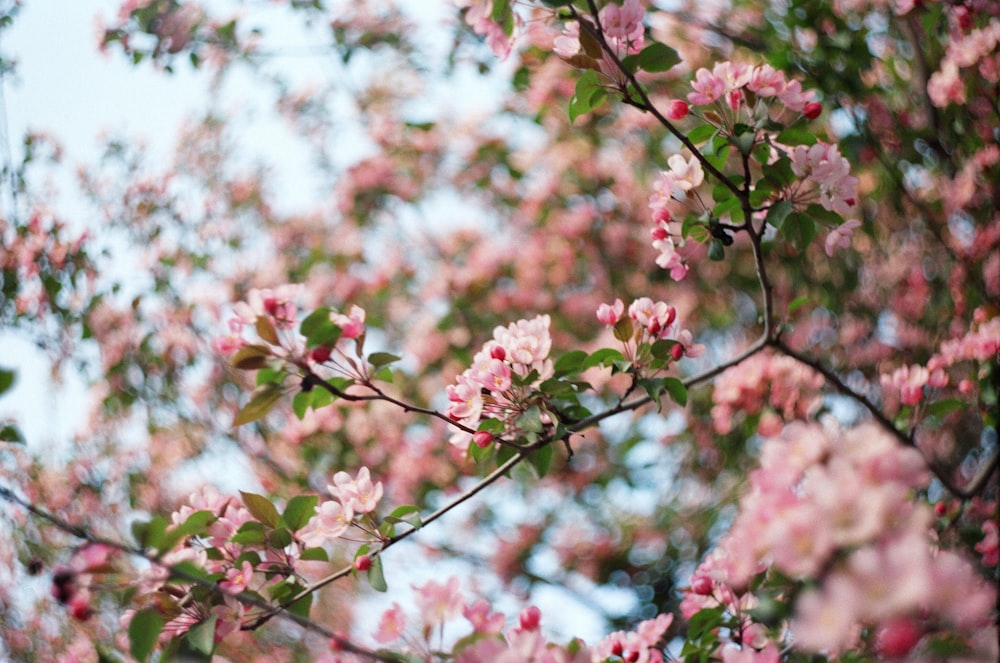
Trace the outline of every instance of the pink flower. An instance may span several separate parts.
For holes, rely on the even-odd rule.
[[[471,623],[475,632],[482,634],[496,634],[500,633],[504,625],[505,619],[503,613],[496,613],[492,612],[490,604],[483,599],[479,599],[475,603],[465,606],[462,611],[463,616]]]
[[[348,510],[352,510],[357,513],[369,513],[375,510],[379,501],[383,495],[383,487],[381,482],[372,483],[368,467],[362,467],[353,480],[348,473],[342,471],[335,474],[333,478],[334,484],[327,486],[329,492],[337,498]]]
[[[364,334],[366,313],[364,309],[354,305],[352,307],[349,315],[345,315],[336,313],[331,313],[330,318],[333,323],[342,329],[342,337],[347,339],[356,338]]]
[[[982,530],[984,534],[984,538],[976,544],[974,549],[982,555],[982,564],[989,567],[997,566],[1000,561],[1000,537],[998,537],[998,523],[993,520],[988,520],[983,523]]]
[[[838,227],[831,230],[825,242],[825,253],[832,258],[837,248],[849,248],[852,234],[854,229],[861,226],[862,221],[855,219],[850,219]]]
[[[444,621],[460,613],[464,605],[463,599],[459,590],[459,578],[452,576],[443,585],[434,581],[429,581],[421,586],[412,586],[416,593],[415,600],[426,625],[434,625]]]
[[[333,500],[328,500],[319,505],[317,512],[297,534],[298,538],[308,547],[319,547],[338,538],[345,533],[352,521],[354,514],[350,507]]]
[[[640,50],[644,40],[644,29],[643,25],[644,11],[638,0],[625,0],[621,6],[610,3],[601,9],[599,15],[600,22],[606,36],[612,44],[624,49],[630,53],[635,53]]]
[[[404,634],[406,619],[402,608],[398,603],[394,602],[390,608],[383,613],[380,619],[378,627],[373,636],[376,641],[383,644],[389,644],[400,638]]]
[[[252,565],[248,561],[244,561],[240,568],[233,567],[227,571],[225,580],[220,582],[220,587],[226,592],[233,595],[239,594],[247,588],[253,576],[254,570]]]
[[[624,305],[621,299],[616,299],[614,303],[610,305],[605,303],[599,304],[596,315],[600,322],[608,326],[614,326],[621,318],[624,312]]]

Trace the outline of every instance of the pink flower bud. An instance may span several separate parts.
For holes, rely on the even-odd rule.
[[[372,559],[367,555],[361,555],[354,559],[354,568],[358,571],[364,572],[370,569],[372,565]]]
[[[713,581],[707,576],[699,575],[692,578],[691,587],[692,594],[706,596],[711,594],[713,590]]]
[[[666,112],[667,119],[677,121],[684,119],[689,114],[689,107],[687,103],[682,100],[676,99],[678,100],[673,100],[669,103]]]
[[[488,431],[478,431],[473,434],[473,442],[480,448],[486,448],[493,444],[494,440],[494,435]]]
[[[670,222],[672,218],[671,214],[668,209],[662,207],[654,209],[652,216],[653,221],[658,224],[666,223]]]
[[[803,109],[803,115],[810,120],[816,119],[822,112],[822,104],[819,102],[814,101],[806,103]]]
[[[520,628],[525,631],[533,631],[537,630],[540,624],[541,617],[541,613],[540,609],[534,606],[530,606],[522,610],[519,616],[519,620]]]
[[[671,347],[670,352],[671,358],[675,361],[680,360],[684,355],[684,348],[682,344],[678,344]]]
[[[661,225],[658,225],[651,230],[651,235],[654,241],[661,241],[666,240],[669,234],[666,228]]]
[[[312,350],[310,354],[310,358],[314,363],[321,364],[327,361],[331,355],[331,350],[324,346],[318,346]]]
[[[70,608],[70,614],[79,621],[86,621],[92,616],[94,611],[89,604],[88,600],[83,595],[78,595],[71,601]]]
[[[879,629],[876,639],[876,648],[884,656],[890,658],[901,658],[910,653],[923,635],[922,629],[910,618],[898,618],[884,625]]]
[[[495,345],[491,350],[490,354],[492,359],[497,359],[503,361],[506,357],[506,351],[501,345]]]

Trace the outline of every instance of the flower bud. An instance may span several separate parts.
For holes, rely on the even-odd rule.
[[[331,350],[324,346],[317,346],[310,352],[310,358],[314,363],[321,364],[327,361],[331,355]]]
[[[536,606],[529,606],[520,612],[519,619],[520,628],[525,631],[533,631],[537,630],[540,624],[541,616],[541,611]]]
[[[486,448],[493,444],[494,436],[490,431],[478,431],[473,434],[473,442],[480,448]]]
[[[691,583],[691,590],[693,594],[705,596],[712,594],[713,589],[713,581],[708,576],[702,575],[693,576]]]
[[[676,121],[684,119],[689,114],[689,107],[687,103],[682,100],[677,99],[672,101],[667,105],[666,115],[668,119]]]
[[[679,344],[670,347],[670,353],[671,357],[675,362],[683,358],[685,350],[683,345]]]
[[[496,359],[503,361],[506,356],[506,351],[501,345],[497,345],[492,348],[490,352],[491,358]]]
[[[806,103],[803,109],[803,115],[810,120],[816,119],[822,112],[822,104],[818,102],[815,101]]]
[[[360,555],[354,559],[354,568],[358,571],[364,572],[370,569],[372,565],[372,559],[367,555]]]

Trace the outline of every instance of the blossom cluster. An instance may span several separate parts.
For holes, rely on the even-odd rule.
[[[911,491],[926,485],[929,476],[920,452],[901,445],[874,424],[842,431],[804,424],[786,426],[780,438],[767,439],[762,449],[761,467],[750,474],[750,490],[741,500],[739,513],[729,533],[695,573],[681,610],[687,617],[706,607],[721,605],[746,622],[747,630],[755,627],[747,611],[760,605],[756,595],[748,590],[762,573],[778,582],[820,579],[818,587],[805,589],[798,597],[789,627],[794,647],[833,655],[864,645],[862,626],[876,631],[897,627],[903,619],[919,633],[911,644],[947,625],[968,638],[972,647],[991,647],[973,638],[988,614],[996,593],[979,578],[970,564],[954,553],[937,550],[930,533],[933,516],[928,506],[912,502]]]
[[[722,122],[724,126],[732,127],[731,121],[735,119],[728,111],[753,111],[751,100],[779,104],[784,109],[802,113],[809,117],[816,117],[820,109],[818,103],[813,101],[814,92],[803,90],[800,81],[787,79],[784,73],[768,65],[753,66],[743,63],[724,61],[714,65],[712,71],[702,67],[696,71],[692,85],[693,91],[688,94],[688,100],[692,106],[710,106],[725,114],[715,122]]]
[[[896,409],[899,404],[912,407],[924,402],[930,390],[941,390],[953,382],[951,372],[957,365],[967,362],[983,362],[995,359],[1000,351],[1000,317],[987,318],[986,309],[978,309],[975,314],[976,322],[964,336],[942,342],[938,352],[924,364],[904,365],[880,376],[881,385],[890,409]],[[966,394],[973,392],[976,387],[975,380],[963,376],[956,385],[959,393]]]
[[[530,320],[520,320],[505,327],[497,326],[492,337],[473,358],[472,365],[456,378],[456,383],[447,387],[448,404],[446,411],[447,416],[471,429],[476,429],[484,419],[496,419],[504,425],[503,435],[516,437],[518,433],[517,418],[529,407],[529,398],[536,386],[553,375],[553,364],[548,355],[551,349],[550,316],[542,315]],[[464,448],[472,441],[483,448],[492,444],[494,438],[491,433],[480,431],[474,436],[460,430],[451,439],[452,444]]]
[[[927,84],[927,93],[934,105],[943,108],[951,104],[962,104],[966,102],[968,77],[962,77],[961,70],[975,66],[983,80],[995,84],[1000,81],[1000,19],[994,17],[986,26],[972,30],[967,34],[948,43],[947,49],[938,69],[930,77]]]
[[[626,0],[620,5],[610,2],[600,9],[597,16],[604,37],[608,45],[619,55],[639,53],[644,43],[644,26],[645,10],[638,0]],[[579,22],[573,21],[566,24],[561,35],[554,40],[553,51],[562,58],[570,60],[580,55],[581,50]],[[602,57],[602,71],[610,75],[618,67]]]
[[[680,326],[675,307],[660,301],[654,301],[647,297],[640,297],[632,302],[628,308],[627,317],[623,301],[617,298],[613,304],[601,304],[595,312],[599,321],[614,329],[615,336],[624,344],[624,356],[635,364],[640,364],[644,358],[643,354],[653,342],[660,340],[670,340],[675,342],[670,349],[670,358],[675,361],[685,357],[700,357],[705,351],[704,345],[694,343],[692,333]]]
[[[425,635],[440,630],[443,624],[461,615],[474,630],[455,643],[451,659],[461,663],[599,663],[609,660],[620,660],[632,663],[661,663],[664,659],[661,648],[663,638],[673,619],[671,615],[663,614],[638,624],[633,631],[616,631],[591,647],[577,639],[564,646],[549,642],[541,629],[542,613],[536,606],[529,606],[520,612],[516,625],[503,632],[507,619],[502,613],[495,612],[483,598],[470,602],[462,595],[458,578],[452,577],[442,583],[433,580],[413,587],[416,606],[419,610],[419,631]],[[410,620],[400,604],[395,603],[381,615],[374,639],[381,644],[408,643],[404,650],[413,653],[420,645],[415,637],[409,637]]]
[[[724,372],[716,381],[712,396],[714,404],[711,413],[714,429],[721,434],[729,433],[733,429],[735,416],[739,413],[749,416],[761,415],[757,430],[764,435],[774,435],[780,432],[785,420],[807,419],[816,414],[822,404],[821,389],[824,383],[823,377],[808,367],[789,357],[767,353],[758,353],[735,367]]]
[[[363,466],[354,478],[346,472],[337,472],[327,489],[334,498],[319,503],[316,497],[301,496],[290,501],[281,516],[267,498],[247,493],[240,498],[223,494],[210,485],[190,495],[188,502],[172,514],[165,541],[177,541],[161,552],[160,564],[151,566],[141,573],[136,601],[140,608],[160,611],[167,617],[162,636],[169,639],[184,634],[210,617],[216,617],[216,638],[221,639],[255,617],[254,607],[238,599],[245,591],[254,596],[268,595],[274,598],[287,598],[305,587],[298,583],[305,561],[326,561],[325,546],[342,537],[350,526],[358,530],[351,540],[380,540],[372,515],[384,493],[381,482],[372,482],[368,468]],[[221,592],[210,592],[170,572],[169,567],[186,564]],[[124,616],[127,623],[136,615],[134,609]],[[174,531],[183,535],[171,538]]]
[[[795,175],[814,184],[819,197],[820,204],[826,209],[841,215],[848,215],[856,204],[858,179],[850,174],[850,164],[840,153],[836,145],[818,141],[813,146],[796,146],[791,152],[791,167]],[[802,204],[809,201],[809,196],[799,192],[797,183],[788,199],[794,203]]]
[[[317,512],[299,532],[297,536],[307,547],[318,547],[334,541],[343,535],[355,521],[356,517],[374,512],[383,495],[383,486],[380,481],[372,483],[369,468],[362,467],[355,478],[342,471],[336,473],[333,478],[333,483],[328,485],[327,490],[335,499],[321,502],[317,508]]]

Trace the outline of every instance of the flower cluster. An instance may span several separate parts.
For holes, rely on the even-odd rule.
[[[540,663],[601,663],[608,660],[620,660],[635,663],[658,663],[664,660],[661,648],[662,639],[672,622],[672,615],[663,614],[638,624],[634,631],[620,631],[610,634],[592,648],[577,639],[563,646],[549,642],[541,630],[542,614],[537,607],[531,606],[521,611],[514,626],[503,632],[507,619],[502,613],[494,612],[485,600],[467,601],[462,594],[457,577],[453,577],[442,583],[431,581],[419,586],[413,586],[415,602],[419,610],[419,631],[425,635],[441,630],[444,624],[461,614],[474,630],[454,643],[451,659],[459,663],[522,663],[529,661]],[[416,646],[416,638],[408,638],[408,616],[397,602],[381,615],[374,637],[381,644],[391,644],[406,638],[412,646]]]
[[[792,642],[798,649],[835,654],[861,645],[862,626],[886,629],[905,619],[919,631],[919,638],[947,624],[970,637],[982,626],[994,599],[994,590],[983,583],[965,560],[950,552],[936,550],[929,535],[932,516],[929,507],[911,502],[911,490],[926,485],[928,476],[922,456],[914,449],[902,446],[874,424],[843,431],[827,430],[815,425],[796,424],[786,427],[781,437],[767,440],[762,449],[761,467],[750,474],[750,489],[740,502],[740,512],[729,532],[696,572],[681,610],[688,616],[707,606],[722,605],[731,613],[749,621],[747,611],[759,605],[754,594],[746,592],[760,574],[774,568],[781,576],[766,575],[778,583],[816,578],[822,581],[816,589],[805,589],[798,598],[790,625]]]
[[[818,113],[818,106],[812,100],[815,93],[803,90],[800,82],[794,79],[788,80],[783,73],[768,65],[753,66],[743,63],[725,61],[716,64],[711,71],[704,68],[697,70],[692,84],[693,92],[688,94],[688,101],[694,106],[712,106],[723,114],[719,121],[734,118],[726,111],[753,110],[752,106],[758,101],[766,103],[776,102],[786,109],[815,117]]]
[[[742,412],[746,416],[761,415],[757,430],[764,435],[774,435],[779,433],[785,420],[808,419],[818,411],[822,404],[821,389],[824,383],[823,377],[811,369],[789,357],[759,352],[734,368],[727,370],[717,379],[712,397],[714,403],[711,413],[714,429],[721,434],[729,433],[733,428],[735,415]]]
[[[1000,352],[1000,317],[987,318],[986,309],[978,309],[975,316],[977,321],[965,336],[942,342],[938,353],[932,356],[925,365],[902,366],[879,377],[889,410],[897,410],[899,405],[914,407],[925,401],[930,390],[940,390],[953,383],[951,372],[956,372],[957,365],[967,362],[982,362],[994,359]],[[957,388],[960,394],[974,392],[976,381],[967,377],[958,379]]]
[[[243,624],[259,616],[250,605],[239,599],[243,593],[282,601],[306,589],[300,582],[303,562],[328,560],[323,547],[341,537],[352,524],[360,534],[351,538],[377,541],[381,538],[372,515],[384,491],[381,482],[372,483],[369,470],[364,466],[353,479],[347,472],[337,472],[328,488],[334,499],[321,502],[314,496],[298,496],[289,500],[281,514],[266,497],[242,492],[242,499],[223,494],[210,485],[190,495],[188,502],[172,514],[170,523],[157,538],[149,538],[144,544],[159,551],[162,564],[151,566],[143,572],[136,601],[140,609],[160,611],[166,619],[164,637],[177,637],[214,616],[217,640],[239,629]],[[205,580],[201,585],[168,569],[177,565],[186,566],[189,574]],[[126,614],[125,622],[132,620],[135,610]],[[219,591],[210,591],[213,584]]]
[[[638,0],[625,0],[621,5],[609,2],[598,12],[598,20],[607,44],[619,55],[638,53],[644,44],[644,25],[645,11]],[[561,35],[554,40],[554,52],[564,59],[571,60],[581,54],[580,29],[578,22],[573,21],[566,24]],[[609,73],[616,66],[608,60],[602,69]]]
[[[531,320],[521,320],[504,327],[499,326],[494,329],[493,340],[486,343],[473,359],[472,365],[457,378],[456,383],[447,387],[448,406],[445,414],[458,423],[475,430],[484,419],[496,419],[504,425],[503,436],[517,437],[518,432],[517,419],[526,409],[535,386],[553,375],[553,363],[549,356],[551,341],[549,332],[550,320],[549,315],[541,315]],[[452,444],[465,448],[472,439],[483,448],[493,443],[493,434],[481,430],[476,436],[460,431],[452,437]]]
[[[801,183],[794,183],[787,198],[797,205],[804,205],[811,202],[812,196],[818,193],[819,201],[823,208],[841,215],[848,215],[856,204],[858,179],[850,174],[850,164],[840,153],[836,145],[818,141],[813,146],[796,146],[791,153],[791,167],[795,175],[815,185],[816,189],[812,191],[801,188]]]
[[[496,57],[504,59],[509,55],[516,38],[516,34],[513,29],[509,34],[504,25],[494,18],[495,0],[459,0],[455,0],[456,6],[465,10],[465,21],[473,30],[475,34],[485,37],[488,45]],[[509,19],[514,25],[515,30],[521,21],[520,17],[510,9],[507,0],[496,0],[503,3],[506,7],[505,13],[509,15]]]
[[[654,301],[647,297],[640,297],[629,305],[626,317],[624,304],[619,298],[612,304],[601,304],[595,313],[599,321],[613,329],[615,336],[624,344],[624,356],[631,361],[636,368],[640,368],[644,362],[651,358],[647,355],[656,341],[672,341],[668,352],[671,360],[676,361],[684,357],[697,357],[703,355],[705,346],[693,343],[693,333],[681,327],[674,307],[661,301]]]
[[[85,621],[93,615],[91,588],[90,584],[95,575],[106,573],[112,570],[111,563],[117,551],[107,545],[98,543],[88,543],[76,550],[69,564],[55,568],[52,577],[51,594],[60,605],[65,605],[75,619]]]
[[[296,302],[302,291],[301,284],[285,284],[272,289],[251,289],[247,294],[247,300],[236,302],[233,306],[234,316],[228,320],[229,335],[217,338],[213,343],[215,350],[224,355],[232,354],[248,343],[243,334],[245,327],[255,327],[261,337],[271,345],[281,346],[278,330],[286,331],[295,326],[298,311]]]
[[[319,504],[316,513],[298,534],[298,538],[308,547],[318,547],[333,541],[342,536],[355,521],[356,517],[371,513],[375,510],[383,495],[383,486],[380,481],[373,484],[368,467],[362,467],[355,478],[342,471],[336,473],[333,478],[333,484],[328,485],[327,489],[334,499],[325,501]]]
[[[1000,82],[1000,19],[994,17],[986,26],[972,30],[961,38],[949,42],[946,52],[939,69],[930,76],[927,85],[927,93],[934,105],[943,108],[951,104],[962,104],[966,102],[967,82],[959,70],[976,66],[980,75],[984,80],[994,83]]]

